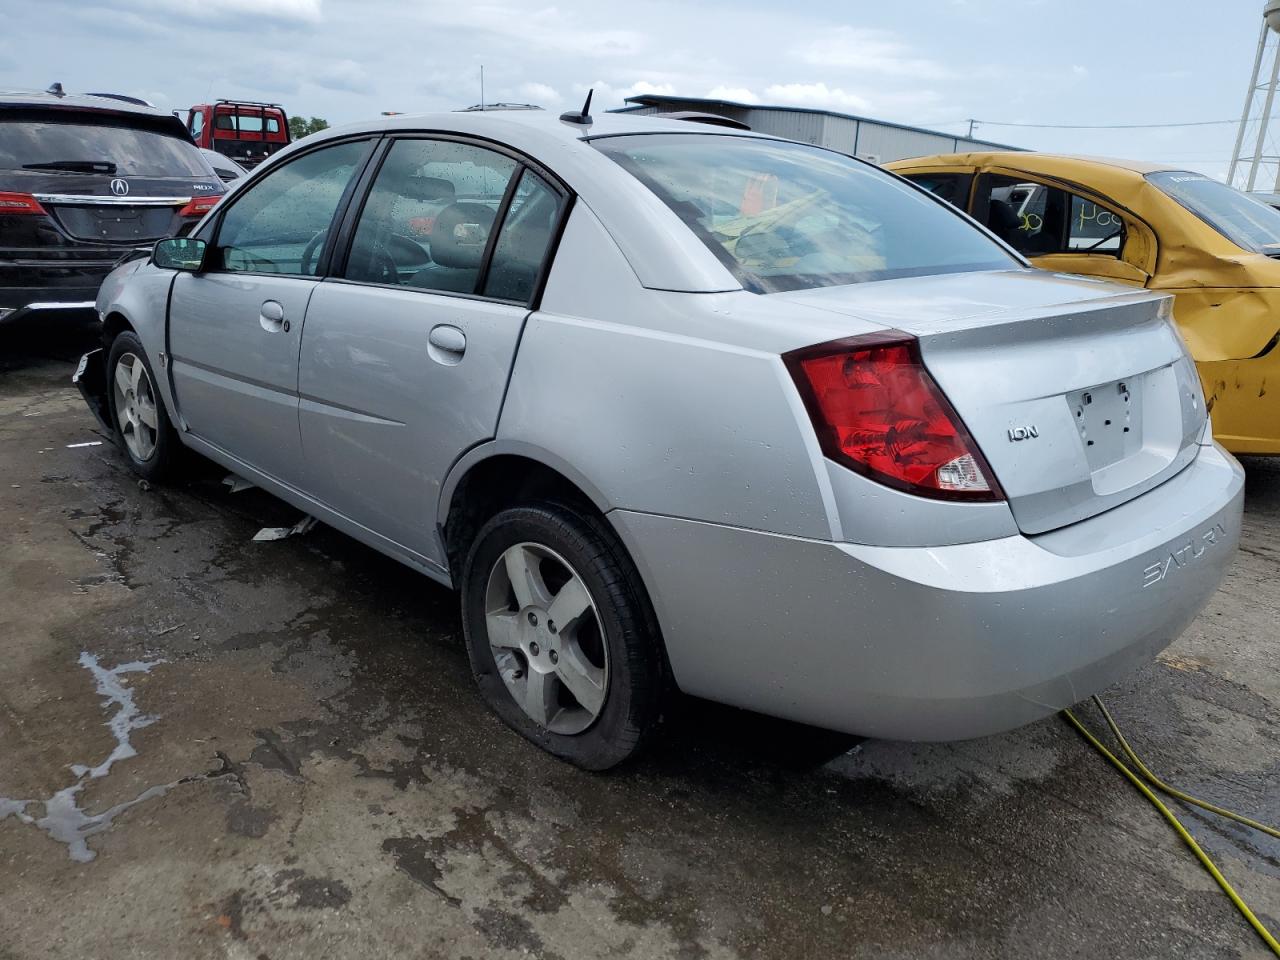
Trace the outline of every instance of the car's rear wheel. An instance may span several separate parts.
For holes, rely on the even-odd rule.
[[[130,330],[116,336],[109,351],[107,373],[110,411],[117,442],[135,472],[149,481],[165,479],[174,470],[181,448],[157,388],[155,377],[139,338]]]
[[[548,751],[585,769],[604,770],[630,757],[659,724],[663,689],[663,659],[654,619],[633,566],[608,526],[597,517],[558,503],[514,507],[498,513],[478,532],[463,570],[463,622],[473,671],[484,699],[509,726]]]

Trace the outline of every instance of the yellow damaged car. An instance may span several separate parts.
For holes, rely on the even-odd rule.
[[[1280,454],[1280,211],[1204,175],[1173,168],[1119,160],[1014,152],[988,152],[934,156],[893,162],[885,166],[960,207],[1042,269],[1126,282],[1175,294],[1174,316],[1197,363],[1217,440],[1238,454]]]

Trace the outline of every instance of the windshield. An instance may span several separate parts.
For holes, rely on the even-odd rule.
[[[173,136],[133,127],[82,122],[64,122],[0,119],[0,169],[39,169],[56,174],[59,170],[70,173],[99,172],[117,176],[212,178],[214,174],[194,146]]]
[[[765,293],[919,275],[1013,268],[1021,263],[950,207],[878,169],[834,152],[797,143],[732,136],[671,134],[598,138],[590,141],[659,196],[750,291]]]
[[[1207,223],[1233,243],[1247,250],[1272,255],[1280,255],[1280,212],[1264,203],[1223,183],[1198,174],[1183,172],[1160,172],[1146,175],[1146,179]]]

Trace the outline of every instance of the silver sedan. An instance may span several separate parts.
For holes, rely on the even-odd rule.
[[[617,115],[475,113],[379,120],[306,138],[253,171],[192,233],[116,270],[100,290],[105,346],[83,360],[76,380],[138,474],[160,480],[189,448],[461,594],[466,641],[480,694],[510,727],[562,758],[598,770],[623,761],[652,735],[674,690],[871,737],[946,739],[985,735],[1039,719],[1112,683],[1175,639],[1219,585],[1241,532],[1242,469],[1214,443],[1195,370],[1172,324],[1166,296],[1037,270],[955,209],[892,175],[834,152],[746,132]]]

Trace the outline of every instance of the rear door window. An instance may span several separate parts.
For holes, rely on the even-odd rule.
[[[27,120],[13,114],[0,113],[0,170],[35,170],[51,173],[99,173],[110,176],[209,178],[209,169],[195,146],[175,136],[143,127],[78,120]]]
[[[311,151],[274,170],[238,196],[223,215],[217,236],[215,261],[224,271],[309,276],[316,275],[335,214],[352,179],[361,168],[370,144],[366,141],[350,141]]]
[[[496,241],[483,292],[486,296],[520,302],[531,300],[558,221],[563,197],[542,178],[527,168],[522,175]]]
[[[1120,214],[1093,199],[1059,187],[1024,178],[996,175],[982,177],[974,204],[975,215],[1003,240],[1028,257],[1083,253],[1120,256],[1125,236],[1124,221]]]
[[[392,284],[436,291],[471,294],[477,292],[481,268],[500,207],[518,164],[511,157],[476,145],[445,140],[401,139],[392,145],[365,202],[351,246],[344,277],[360,282]]]

